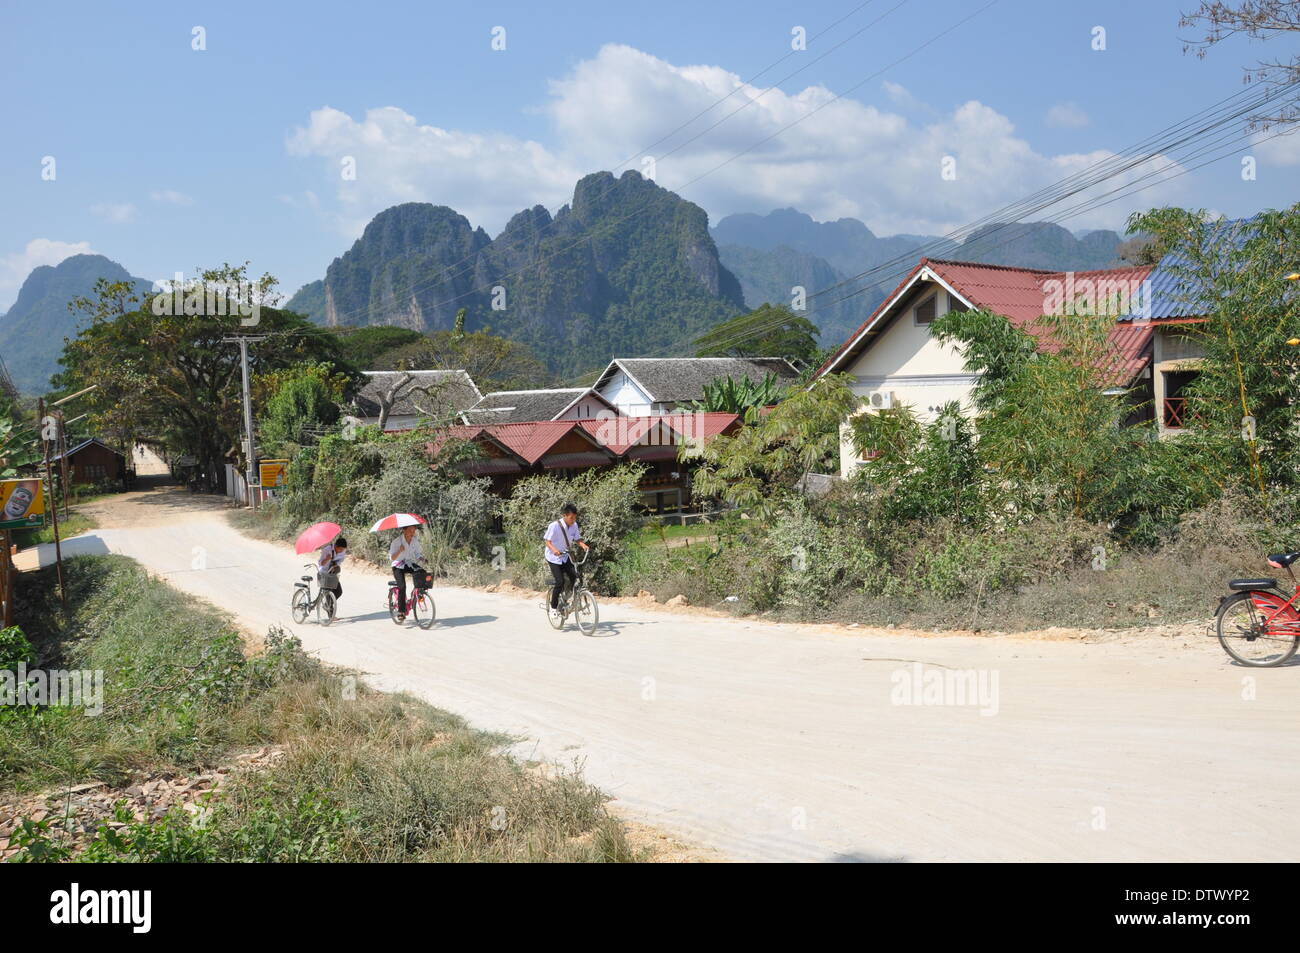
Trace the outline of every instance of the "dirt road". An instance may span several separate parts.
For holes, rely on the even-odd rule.
[[[713,618],[607,604],[598,639],[549,629],[534,598],[454,588],[435,589],[440,621],[432,631],[395,627],[386,615],[384,577],[349,564],[338,623],[293,626],[287,606],[303,560],[286,547],[247,539],[226,524],[220,502],[159,489],[116,498],[98,514],[105,527],[66,545],[65,552],[123,552],[185,590],[227,609],[252,631],[285,625],[328,662],[358,668],[377,688],[408,690],[483,727],[518,736],[517,755],[568,765],[575,763],[629,815],[740,859],[872,861],[1074,860],[1093,861],[1288,861],[1300,858],[1300,830],[1292,821],[1300,771],[1291,749],[1300,735],[1300,669],[1246,670],[1234,667],[1205,635],[1092,644],[1037,639],[915,636]]]

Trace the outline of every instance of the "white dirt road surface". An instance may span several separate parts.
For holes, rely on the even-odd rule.
[[[67,544],[64,552],[115,552],[132,557],[179,588],[227,609],[253,633],[283,625],[326,662],[356,668],[378,689],[409,691],[482,727],[517,737],[516,756],[580,767],[623,814],[740,860],[871,861],[1291,861],[1300,858],[1300,827],[1294,821],[1300,777],[1294,746],[1300,731],[1300,667],[1253,671],[1232,665],[1202,624],[1178,633],[1101,640],[906,635],[863,628],[783,625],[644,607],[629,601],[603,603],[600,638],[548,627],[536,597],[456,588],[435,588],[439,622],[431,631],[395,626],[387,617],[385,578],[377,571],[348,563],[339,620],[331,627],[292,624],[288,601],[304,560],[287,546],[248,539],[227,525],[222,504],[171,489],[119,496],[98,513],[104,527]],[[984,698],[960,697],[956,688],[964,681],[987,690]]]

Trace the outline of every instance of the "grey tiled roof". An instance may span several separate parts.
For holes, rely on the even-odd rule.
[[[469,424],[494,424],[518,422],[552,420],[570,404],[587,392],[588,388],[566,388],[492,392],[485,395],[464,414]]]
[[[430,414],[441,415],[461,411],[477,402],[481,395],[468,374],[459,370],[425,370],[365,372],[367,380],[355,401],[359,414],[363,417],[378,417],[380,413],[380,399],[394,383],[405,374],[414,380],[398,397],[390,411],[390,416]]]
[[[791,380],[797,377],[799,372],[784,358],[647,358],[617,359],[615,363],[621,366],[658,402],[701,400],[704,396],[704,386],[718,379],[729,378],[738,379],[747,378],[758,384],[769,374],[775,375],[778,381]]]

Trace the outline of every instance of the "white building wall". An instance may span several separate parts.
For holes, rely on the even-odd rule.
[[[939,409],[951,402],[959,403],[964,414],[972,414],[971,393],[977,378],[965,370],[961,351],[954,346],[942,344],[931,336],[929,326],[916,324],[912,308],[937,289],[939,300],[935,315],[942,315],[952,308],[954,302],[938,284],[926,282],[909,299],[885,330],[858,359],[842,369],[854,377],[852,388],[867,404],[874,393],[894,407],[907,406],[925,423],[936,419]],[[841,428],[840,470],[843,477],[849,477],[861,461],[853,450],[847,424]]]
[[[623,372],[619,369],[599,391],[602,396],[617,408],[620,414],[627,416],[645,416],[653,413],[650,397]]]
[[[591,395],[587,395],[567,410],[559,419],[596,419],[603,411],[607,413],[609,409],[603,401]]]

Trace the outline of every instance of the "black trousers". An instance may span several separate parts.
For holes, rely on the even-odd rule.
[[[404,615],[407,610],[407,600],[406,575],[410,574],[412,578],[412,583],[413,589],[418,578],[417,574],[423,571],[404,567],[393,567],[393,575],[398,584],[399,610]]]
[[[570,559],[560,564],[548,562],[554,581],[550,604],[551,608],[557,608],[560,596],[569,582],[576,584],[577,578],[577,571]]]

